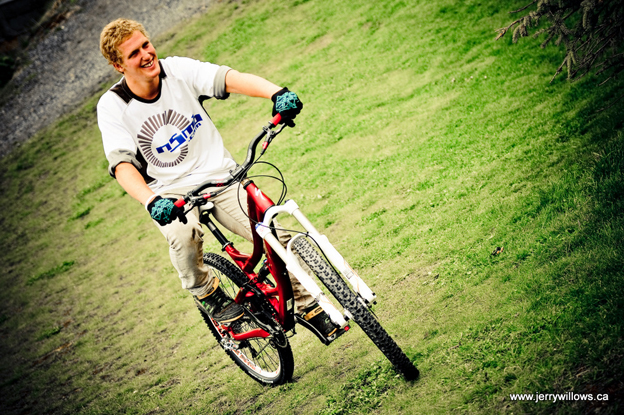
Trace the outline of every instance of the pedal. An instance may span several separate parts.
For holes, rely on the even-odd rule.
[[[312,325],[309,322],[299,315],[295,315],[296,323],[300,324],[316,335],[321,342],[327,346],[350,329],[349,324],[342,328],[337,328],[336,332],[332,336],[326,337],[321,333]]]

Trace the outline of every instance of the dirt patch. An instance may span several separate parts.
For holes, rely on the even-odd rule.
[[[26,51],[26,61],[30,63],[18,70],[2,92],[3,98],[0,104],[0,125],[4,128],[0,140],[0,159],[37,132],[64,114],[74,109],[88,97],[93,95],[104,82],[111,82],[117,75],[99,53],[99,34],[104,25],[118,17],[130,18],[142,22],[152,37],[156,37],[184,21],[206,11],[213,0],[137,0],[130,2],[119,0],[77,0],[57,18],[53,19],[45,31],[37,34],[36,43]]]

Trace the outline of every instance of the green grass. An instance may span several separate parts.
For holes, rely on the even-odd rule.
[[[622,406],[624,293],[622,289],[624,165],[621,104],[598,111],[621,94],[622,80],[598,88],[599,79],[591,77],[572,84],[562,78],[547,84],[563,55],[557,48],[538,49],[538,42],[494,41],[495,29],[510,21],[507,12],[525,5],[518,1],[503,7],[492,1],[349,1],[268,1],[216,2],[207,15],[189,22],[155,42],[160,55],[192,56],[263,76],[298,92],[305,106],[295,128],[279,136],[265,157],[283,170],[291,197],[369,282],[380,298],[375,310],[386,328],[421,370],[420,380],[405,384],[357,327],[327,348],[302,329],[291,339],[296,363],[293,383],[272,389],[259,386],[228,361],[212,339],[169,262],[166,243],[141,206],[108,177],[95,116],[96,96],[0,162],[2,286],[0,317],[0,405],[3,413],[186,413],[253,414],[448,413],[620,413]],[[237,160],[243,160],[247,143],[270,116],[270,102],[238,96],[205,105]],[[609,402],[512,403],[509,393],[561,393],[573,390],[578,393],[609,393]],[[270,196],[280,194],[276,182],[257,180]],[[219,244],[209,239],[206,249],[219,252]],[[504,247],[502,254],[491,256],[495,247]]]
[[[29,278],[26,283],[27,285],[31,285],[39,280],[44,279],[49,279],[54,277],[62,273],[66,272],[74,265],[75,261],[64,261],[63,263],[49,270],[40,273]]]

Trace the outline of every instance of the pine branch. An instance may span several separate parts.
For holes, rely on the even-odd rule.
[[[570,17],[577,11],[580,10],[580,6],[579,8],[573,9],[571,10],[569,14],[562,19],[562,21],[565,21]]]
[[[613,38],[614,38],[618,31],[615,29],[610,32],[610,33],[606,35],[606,37],[598,42],[598,43],[603,42],[603,45],[597,51],[593,53],[594,57],[596,57],[601,54],[608,45],[609,47],[609,41]]]
[[[554,30],[540,46],[543,49],[547,46],[549,42],[553,39],[555,35]],[[557,42],[557,45],[560,40],[559,38]]]
[[[613,107],[618,101],[624,97],[624,94],[623,94],[612,102],[608,107],[604,107],[601,109],[596,112],[598,113],[604,111]]]
[[[497,40],[504,36],[509,29],[510,29],[524,19],[524,17],[521,18],[515,21],[505,28],[502,28],[495,30],[500,33],[499,34],[496,38],[495,40]]]
[[[605,84],[610,80],[616,77],[617,75],[618,74],[613,74],[615,75],[610,76],[604,81],[599,84],[599,86],[601,86]],[[624,69],[624,66],[623,67]]]
[[[525,6],[519,9],[514,11],[510,11],[509,14],[517,13],[522,11],[528,8],[532,5],[538,2],[538,0],[533,0],[532,2]]]
[[[532,7],[536,8],[504,27],[498,30],[497,40],[504,36],[508,31],[513,30],[512,42],[516,43],[520,37],[528,36],[530,28],[537,27],[541,18],[546,17],[549,23],[543,29],[536,28],[531,35],[535,38],[545,34],[545,40],[539,45],[543,48],[550,44],[565,48],[565,56],[552,78],[550,83],[567,67],[568,79],[572,81],[582,78],[595,69],[599,75],[607,70],[616,72],[613,77],[624,70],[624,0],[526,0],[525,6],[509,13],[513,14],[522,12]]]
[[[562,70],[563,66],[567,64],[568,57],[566,54],[566,56],[561,64],[552,78],[550,82],[551,85],[552,83],[558,74],[562,72]]]
[[[621,54],[614,55],[607,58],[604,61],[597,65],[597,67],[601,68],[597,71],[597,74],[600,74],[619,64],[624,64],[624,60],[616,58],[624,57],[624,53],[619,53]]]
[[[585,73],[579,77],[579,79],[586,75],[594,65],[594,62],[603,54],[604,50],[609,44],[609,40],[614,37],[617,31],[614,29],[607,37],[596,43],[599,44],[603,41],[603,45],[597,51],[590,53],[588,52],[581,63],[577,66],[579,67],[572,75],[573,79],[581,69],[586,69]],[[599,74],[603,72],[611,67],[615,66],[619,62],[615,62],[615,63],[598,71],[597,74]],[[602,64],[603,66],[606,62],[606,59]],[[618,70],[616,74],[620,72]]]

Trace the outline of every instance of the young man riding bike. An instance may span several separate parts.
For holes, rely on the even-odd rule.
[[[159,59],[146,31],[140,23],[125,19],[117,19],[106,26],[101,33],[100,48],[103,56],[124,77],[101,97],[97,107],[98,124],[102,134],[104,150],[109,163],[109,172],[131,197],[143,204],[169,244],[170,258],[179,275],[183,287],[189,291],[202,310],[221,324],[231,324],[244,316],[246,310],[226,295],[219,286],[219,281],[203,262],[203,233],[197,208],[185,213],[172,203],[205,180],[224,180],[236,166],[219,133],[201,103],[208,98],[225,99],[232,93],[271,99],[273,103],[273,115],[280,113],[287,123],[291,123],[303,106],[296,94],[255,75],[239,72],[228,67],[181,57]],[[211,201],[215,204],[211,213],[225,228],[251,241],[252,233],[248,218],[239,206],[247,207],[246,193],[233,185]],[[323,336],[330,337],[335,329],[328,316],[295,278],[291,275],[296,310]],[[285,245],[291,236],[278,230],[280,241]]]

